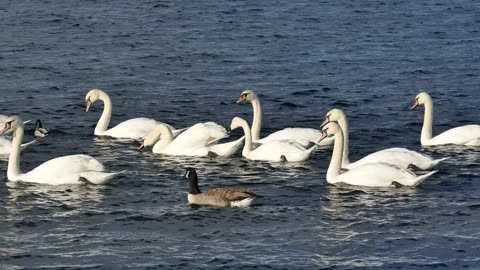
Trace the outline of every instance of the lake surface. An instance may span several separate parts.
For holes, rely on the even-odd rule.
[[[434,102],[434,134],[456,126],[479,122],[480,58],[480,2],[473,0],[445,1],[329,1],[167,1],[139,0],[97,1],[5,0],[0,3],[0,114],[20,114],[25,119],[40,119],[53,133],[22,154],[21,168],[27,171],[54,157],[82,153],[97,157],[111,171],[129,170],[124,176],[105,186],[47,186],[7,182],[7,161],[0,162],[0,269],[377,269],[480,269],[480,149],[461,147],[422,148],[419,141],[424,109],[409,110],[418,91],[430,92]],[[111,126],[130,118],[145,116],[182,128],[203,121],[214,121],[227,127],[234,115],[252,120],[251,104],[234,104],[244,89],[252,89],[260,96],[264,111],[263,136],[288,126],[318,128],[326,113],[333,108],[342,108],[349,118],[351,129],[351,159],[356,160],[374,151],[391,147],[406,147],[438,158],[451,157],[438,167],[439,172],[416,188],[378,189],[337,187],[326,184],[325,176],[331,155],[331,149],[317,151],[310,161],[299,164],[275,164],[247,161],[238,154],[230,159],[176,158],[137,152],[138,143],[94,138],[93,131],[103,108],[101,102],[95,103],[89,113],[85,112],[85,95],[91,88],[100,88],[110,94],[114,104]],[[186,166],[198,168],[200,188],[204,190],[223,186],[247,188],[261,196],[249,209],[190,208],[187,203],[188,182],[182,175]],[[28,124],[25,141],[33,139],[33,124]],[[234,131],[231,138],[241,137],[241,131]]]

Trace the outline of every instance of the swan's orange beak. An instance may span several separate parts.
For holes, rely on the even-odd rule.
[[[414,101],[416,102],[412,105],[411,109],[415,109],[418,105],[419,107],[419,103],[418,100],[418,99]]]
[[[327,137],[328,137],[327,133],[324,131],[323,130],[322,135],[318,142],[319,143]]]
[[[246,95],[241,95],[240,97],[236,102],[237,104],[245,101],[247,97]]]
[[[4,129],[3,128],[1,132],[0,130],[0,135],[2,135],[6,133],[7,131],[11,129],[11,125],[10,123],[6,123]]]
[[[320,124],[320,128],[322,128],[327,124],[330,122],[329,117],[325,117],[325,118],[321,125]]]
[[[89,100],[87,100],[86,103],[86,112],[88,112],[92,104],[93,103]]]
[[[139,146],[138,150],[139,152],[143,152],[143,151],[145,147],[143,143]]]

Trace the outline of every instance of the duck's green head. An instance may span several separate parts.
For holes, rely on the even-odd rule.
[[[42,122],[38,119],[37,121],[36,119],[35,128],[37,129],[42,128]]]

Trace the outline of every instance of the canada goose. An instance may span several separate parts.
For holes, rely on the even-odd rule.
[[[218,188],[214,189],[201,193],[198,187],[197,174],[194,168],[187,168],[185,173],[185,177],[189,180],[189,189],[188,200],[189,204],[194,205],[202,205],[224,207],[248,207],[256,197],[255,194],[247,190],[242,189],[222,188]]]
[[[48,129],[43,127],[42,122],[39,120],[37,120],[35,124],[35,130],[34,135],[38,137],[46,137],[50,135],[50,133]]]

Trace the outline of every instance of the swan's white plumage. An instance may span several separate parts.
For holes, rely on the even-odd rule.
[[[12,142],[9,140],[3,137],[0,137],[0,155],[6,155],[10,154],[12,147]],[[36,140],[29,142],[21,145],[21,151],[25,150],[28,147],[36,142]]]
[[[149,146],[154,144],[152,151],[153,153],[157,153],[171,155],[196,156],[207,156],[210,151],[220,156],[228,156],[234,153],[240,148],[243,138],[232,142],[222,144],[218,144],[219,140],[230,137],[225,128],[213,122],[207,122],[205,123],[198,123],[187,129],[175,138],[173,138],[173,134],[163,125],[160,125],[150,133],[145,136],[144,141],[144,146]]]
[[[55,185],[64,184],[78,184],[82,183],[80,178],[84,178],[94,184],[104,184],[117,173],[108,173],[104,172],[105,168],[99,161],[90,156],[78,154],[80,155],[72,155],[55,158],[45,162],[28,173],[21,174],[15,179],[9,179],[12,181],[21,181]]]
[[[436,171],[430,172],[424,175],[418,176],[411,171],[391,164],[383,163],[371,163],[356,167],[341,174],[341,168],[344,142],[343,141],[343,132],[337,122],[329,122],[323,128],[323,132],[322,139],[330,135],[334,135],[334,147],[332,157],[327,172],[326,179],[328,183],[335,184],[342,183],[359,186],[380,187],[389,187],[396,186],[396,184],[407,186],[416,186],[423,182],[427,178],[434,174]]]
[[[428,93],[422,92],[417,95],[412,109],[413,109],[420,105],[424,105],[425,109],[424,116],[424,121],[421,133],[421,144],[427,146],[453,144],[459,145],[480,146],[480,125],[467,125],[453,128],[433,137],[432,133],[433,119],[433,101]]]
[[[307,147],[312,144],[317,144],[321,146],[325,146],[333,144],[333,139],[329,138],[326,139],[320,143],[317,142],[321,135],[321,131],[315,129],[309,128],[286,128],[279,131],[273,133],[264,138],[260,139],[260,133],[262,122],[262,110],[259,98],[252,90],[246,90],[242,92],[242,93],[237,103],[240,103],[244,101],[250,101],[252,105],[253,109],[253,120],[251,129],[252,135],[252,139],[253,143],[257,144],[261,144],[266,143],[277,140],[291,140],[295,141],[305,147]]]
[[[463,145],[480,146],[480,125],[466,125],[464,126],[456,127],[448,130],[434,137],[430,140],[427,140],[424,145],[439,145],[450,144]]]
[[[95,135],[100,136],[108,136],[118,138],[124,138],[139,139],[155,129],[158,125],[163,123],[147,118],[134,118],[125,121],[121,123],[110,129],[103,132],[96,132]],[[165,124],[170,129],[175,130],[171,125]]]
[[[20,181],[54,185],[67,184],[81,184],[85,181],[95,184],[103,184],[119,173],[113,173],[105,172],[102,164],[91,156],[83,155],[72,155],[55,158],[45,162],[29,172],[25,173],[20,173],[20,142],[23,138],[24,130],[23,124],[21,120],[18,116],[13,116],[8,119],[12,121],[9,127],[5,127],[4,131],[11,129],[13,130],[12,150],[10,154],[7,173],[7,178],[11,181]]]
[[[414,165],[419,168],[423,170],[427,170],[431,169],[436,166],[440,162],[445,160],[449,158],[444,158],[435,160],[428,156],[414,151],[409,150],[405,148],[389,148],[372,153],[357,161],[343,167],[347,169],[350,169],[367,164],[372,163],[379,163],[381,162],[396,165],[403,168],[407,168],[411,165]]]
[[[430,172],[424,175],[418,176],[406,169],[386,163],[370,163],[356,167],[335,177],[334,182],[339,182],[359,186],[382,187],[392,187],[394,182],[396,182],[404,186],[417,186],[427,178],[438,171]]]
[[[308,149],[303,146],[298,142],[290,140],[285,140],[271,141],[261,145],[254,149],[252,149],[252,136],[248,124],[245,120],[238,117],[232,118],[231,129],[233,130],[242,126],[245,136],[245,143],[242,155],[248,159],[254,160],[271,161],[278,162],[283,161],[282,156],[285,157],[286,161],[293,162],[298,162],[307,160],[318,146],[315,145]]]
[[[308,128],[285,128],[285,129],[275,132],[261,139],[253,142],[256,143],[263,144],[268,143],[273,141],[286,140],[291,140],[296,142],[300,144],[304,147],[307,147],[313,143],[317,142],[321,135],[321,131],[316,129]],[[329,138],[324,142],[319,145],[329,145],[333,143],[333,139]]]
[[[435,160],[429,156],[403,148],[391,148],[378,151],[370,154],[359,160],[354,162],[350,162],[349,157],[349,127],[347,118],[342,110],[338,109],[333,109],[326,114],[326,116],[322,126],[331,121],[336,121],[342,130],[344,145],[343,143],[342,164],[342,168],[350,169],[370,163],[377,163],[381,162],[395,165],[404,168],[408,168],[411,164],[423,170],[427,170],[433,168],[440,162],[448,158]]]
[[[94,102],[101,99],[104,103],[104,110],[95,128],[94,134],[98,136],[107,136],[116,138],[135,139],[140,139],[155,129],[158,125],[163,124],[170,128],[175,136],[179,134],[182,130],[176,130],[170,125],[148,118],[143,117],[130,119],[123,122],[110,129],[108,127],[112,112],[112,103],[110,97],[104,91],[97,89],[93,89],[87,93],[85,99],[87,103],[87,111]]]

